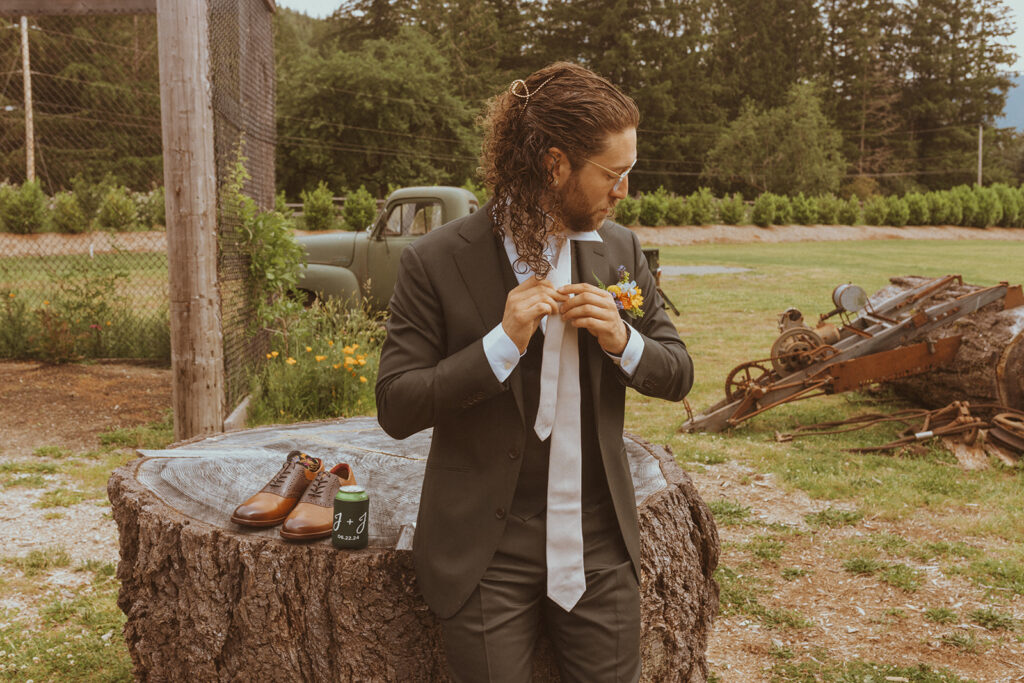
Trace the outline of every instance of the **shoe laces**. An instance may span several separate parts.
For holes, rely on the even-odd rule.
[[[287,480],[289,467],[287,465],[281,469],[270,482],[270,486],[275,488],[284,486]]]
[[[328,477],[318,474],[313,483],[309,492],[311,497],[317,497],[321,495],[328,482]]]

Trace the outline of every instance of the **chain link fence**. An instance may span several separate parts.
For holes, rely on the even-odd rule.
[[[164,230],[160,97],[155,15],[129,16],[45,16],[28,19],[24,32],[18,17],[0,17],[0,195],[0,357],[69,360],[84,358],[140,358],[169,361],[166,240]],[[26,140],[34,140],[32,160],[27,159]],[[29,67],[27,80],[24,67],[26,47]]]
[[[28,21],[29,89],[25,85],[22,30],[18,17],[0,17],[0,219],[0,357],[64,360],[88,357],[170,359],[159,72],[156,15],[39,16]],[[211,93],[213,102],[218,208],[223,208],[223,192],[240,158],[249,176],[242,190],[265,210],[274,207],[275,86],[271,4],[264,0],[208,0]],[[218,264],[228,408],[235,406],[248,389],[248,375],[268,351],[268,336],[254,329],[254,308],[250,296],[248,260],[237,245],[235,222],[222,214],[218,224],[220,251]],[[34,183],[27,162],[26,141],[34,135]]]
[[[209,0],[209,22],[212,90],[219,205],[223,205],[223,189],[229,180],[235,164],[240,160],[244,163],[248,178],[242,192],[254,199],[262,210],[273,209],[274,200],[275,90],[272,15],[265,0]],[[237,404],[248,390],[249,370],[259,365],[269,348],[268,334],[254,329],[255,312],[249,285],[249,262],[238,246],[236,236],[237,223],[222,213],[218,226],[221,250],[218,267],[224,351],[226,401],[229,407]]]

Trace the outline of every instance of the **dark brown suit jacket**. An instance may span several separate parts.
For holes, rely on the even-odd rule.
[[[389,435],[400,439],[432,426],[434,430],[423,486],[413,550],[417,580],[427,603],[442,619],[454,614],[473,591],[490,562],[504,529],[516,485],[527,428],[523,416],[522,382],[517,368],[503,384],[496,379],[483,350],[482,337],[502,321],[507,292],[500,259],[508,258],[493,233],[488,207],[433,231],[405,250],[392,301],[387,338],[383,347],[376,390],[379,423]],[[637,371],[629,378],[600,350],[591,334],[580,332],[580,343],[592,344],[588,366],[579,370],[590,374],[601,456],[622,536],[638,577],[640,556],[638,521],[633,487],[622,439],[625,386],[647,395],[672,400],[682,400],[693,382],[692,363],[676,330],[661,307],[654,280],[634,233],[608,220],[598,231],[604,242],[578,242],[579,271],[592,284],[617,282],[616,267],[624,264],[645,295],[644,318],[627,320],[644,337],[645,347]]]

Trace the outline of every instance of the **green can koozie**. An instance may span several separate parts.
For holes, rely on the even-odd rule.
[[[363,487],[356,485],[347,485],[340,488],[334,499],[334,519],[332,531],[332,545],[339,549],[360,549],[368,546],[368,512],[369,502],[367,493]]]

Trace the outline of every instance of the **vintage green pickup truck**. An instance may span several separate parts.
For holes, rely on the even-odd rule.
[[[359,232],[337,231],[328,234],[303,236],[296,239],[306,250],[307,265],[300,275],[298,286],[308,301],[318,298],[341,298],[353,305],[367,304],[378,310],[387,306],[394,288],[401,254],[405,247],[432,230],[450,221],[478,210],[479,204],[474,194],[463,188],[440,186],[402,187],[391,194],[373,224]]]

